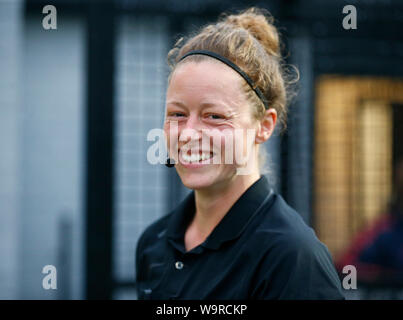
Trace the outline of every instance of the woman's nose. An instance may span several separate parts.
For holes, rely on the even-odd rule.
[[[184,126],[183,126],[181,134],[183,133],[186,135],[187,139],[193,139],[191,140],[200,139],[201,135],[202,125],[198,116],[196,115],[192,115],[190,116],[189,116]]]

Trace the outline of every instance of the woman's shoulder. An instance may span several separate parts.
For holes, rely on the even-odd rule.
[[[291,233],[297,235],[306,235],[306,232],[311,233],[312,228],[305,222],[300,213],[288,204],[280,194],[275,193],[273,204],[263,209],[263,215],[259,226],[259,230],[263,232],[265,231],[270,232],[270,231]]]
[[[297,252],[305,251],[308,253],[313,251],[314,249],[327,251],[326,247],[318,238],[314,230],[304,220],[301,215],[286,202],[281,195],[275,194],[275,199],[272,206],[264,210],[261,220],[258,225],[255,232],[257,241],[261,243],[265,243],[267,244],[266,248],[272,248],[273,246],[285,251],[299,251]]]
[[[272,206],[263,212],[262,218],[256,230],[254,239],[256,248],[262,248],[260,253],[259,264],[256,270],[256,289],[254,293],[257,297],[266,298],[297,299],[344,299],[341,290],[340,281],[334,267],[331,255],[327,247],[317,237],[314,231],[303,219],[299,213],[286,203],[280,195],[276,195],[276,198]]]

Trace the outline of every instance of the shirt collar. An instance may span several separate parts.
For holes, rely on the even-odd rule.
[[[263,205],[273,198],[273,191],[270,187],[266,177],[264,175],[246,190],[231,208],[212,232],[201,245],[210,249],[217,249],[225,242],[237,238],[241,234],[253,217]],[[194,192],[191,192],[179,206],[174,211],[168,223],[167,237],[171,239],[176,243],[175,247],[184,251],[184,235],[187,227],[191,221],[195,213],[195,207]]]

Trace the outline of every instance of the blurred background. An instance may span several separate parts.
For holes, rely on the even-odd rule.
[[[166,54],[179,37],[206,23],[215,21],[221,12],[238,10],[254,5],[268,9],[274,16],[285,43],[287,62],[297,66],[301,74],[298,96],[290,107],[288,130],[284,135],[276,134],[267,145],[271,160],[271,179],[274,187],[303,217],[329,249],[342,279],[344,264],[357,266],[358,289],[344,290],[348,299],[403,299],[403,230],[401,221],[403,168],[401,164],[403,156],[403,2],[396,0],[271,1],[209,0],[124,0],[106,1],[76,0],[0,0],[0,299],[136,299],[134,257],[137,239],[146,226],[175,207],[189,191],[183,188],[174,170],[161,165],[150,165],[145,156],[151,143],[146,139],[148,130],[162,126],[167,74]],[[57,289],[44,290],[42,268],[53,264],[57,270]],[[343,29],[343,8],[353,4],[357,11],[357,29]],[[47,4],[57,8],[57,29],[45,29],[42,22],[47,15],[42,10]]]

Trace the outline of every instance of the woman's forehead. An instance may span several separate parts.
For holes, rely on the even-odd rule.
[[[210,61],[206,60],[201,62],[185,62],[177,67],[173,73],[167,91],[167,98],[172,98],[181,96],[200,99],[204,99],[208,98],[215,99],[222,99],[228,101],[236,101],[243,100],[245,95],[241,89],[242,79],[236,72],[224,64],[218,61]]]

